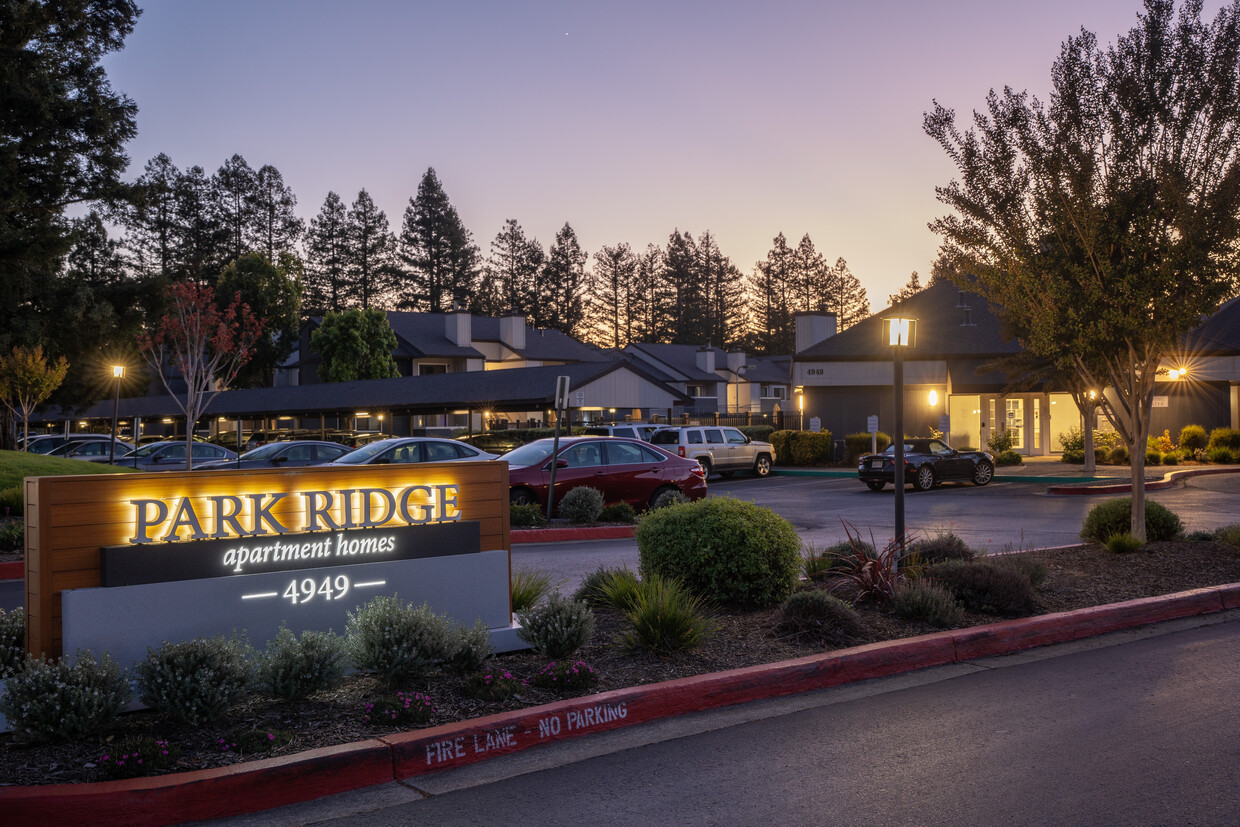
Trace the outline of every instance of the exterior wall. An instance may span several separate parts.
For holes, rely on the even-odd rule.
[[[894,381],[893,363],[889,360],[826,362],[793,362],[793,384],[807,387],[816,386],[884,386],[890,388]],[[943,360],[905,360],[904,365],[905,385],[940,384],[945,385],[948,381],[947,361]]]
[[[1199,424],[1209,432],[1214,427],[1230,427],[1235,415],[1231,402],[1232,390],[1228,383],[1196,381],[1190,373],[1190,379],[1181,381],[1157,382],[1155,386],[1155,405],[1165,398],[1168,406],[1152,408],[1150,435],[1159,436],[1165,430],[1170,430],[1173,439],[1178,439],[1179,431],[1187,424]]]
[[[877,414],[879,418],[879,430],[892,436],[895,418],[894,392],[891,387],[857,387],[835,388],[805,387],[804,392],[805,402],[804,415],[807,422],[810,418],[819,417],[824,429],[841,438],[846,434],[866,432],[868,416]],[[908,435],[928,435],[932,426],[937,428],[940,416],[946,413],[947,396],[941,386],[906,384],[904,395],[904,429]],[[927,397],[931,388],[938,392],[938,404],[931,406]]]

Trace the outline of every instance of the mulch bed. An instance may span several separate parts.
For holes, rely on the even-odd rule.
[[[134,734],[168,740],[182,751],[176,771],[213,767],[392,734],[394,728],[364,722],[365,703],[389,694],[372,676],[353,676],[338,689],[294,705],[254,698],[232,709],[228,720],[216,728],[192,729],[172,725],[150,711],[129,713],[106,735],[87,743],[30,746],[19,743],[9,734],[0,736],[0,784],[30,785],[96,781],[105,779],[96,762],[119,740]],[[1240,581],[1240,551],[1215,541],[1150,543],[1139,552],[1119,557],[1096,545],[1025,553],[1046,563],[1050,573],[1039,591],[1037,614],[1052,613]],[[598,677],[596,692],[789,659],[829,651],[776,633],[777,609],[752,611],[723,610],[715,617],[716,633],[696,651],[669,658],[628,652],[614,643],[625,627],[621,617],[604,610],[597,611],[598,625],[593,642],[574,657],[591,665]],[[464,678],[438,674],[405,689],[428,694],[436,709],[427,727],[550,702],[563,696],[530,686],[505,702],[485,702],[469,699],[463,692]],[[926,625],[897,618],[883,606],[858,605],[869,634],[866,642],[904,638],[939,631]],[[220,746],[235,741],[231,734],[244,730],[282,730],[293,734],[289,742],[268,752],[248,753]],[[529,652],[498,656],[495,667],[521,678],[531,678],[547,661]],[[994,616],[969,614],[963,626],[996,622]]]

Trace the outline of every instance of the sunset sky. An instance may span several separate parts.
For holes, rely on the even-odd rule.
[[[981,0],[837,2],[645,2],[519,2],[335,0],[149,0],[123,51],[104,60],[113,85],[139,104],[139,135],[129,146],[132,178],[153,155],[165,151],[179,168],[200,164],[210,174],[235,152],[255,167],[273,163],[296,193],[303,218],[315,216],[330,189],[349,203],[365,187],[398,233],[405,208],[426,168],[433,166],[484,255],[506,218],[514,218],[546,247],[567,220],[588,253],[619,242],[665,244],[672,230],[712,231],[724,252],[748,275],[781,230],[794,246],[806,231],[829,262],[844,256],[878,310],[916,269],[925,279],[939,243],[925,225],[942,211],[933,190],[954,174],[944,154],[920,129],[934,98],[963,115],[983,104],[988,89],[1007,85],[1045,97],[1059,44],[1085,26],[1107,44],[1137,23],[1138,0]],[[1209,0],[1204,15],[1211,19],[1222,0]]]

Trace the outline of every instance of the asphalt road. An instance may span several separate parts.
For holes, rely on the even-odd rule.
[[[324,824],[346,826],[521,824],[558,825],[966,825],[1233,825],[1240,822],[1240,787],[1235,782],[1240,760],[1240,612],[1226,618],[1196,619],[784,699],[698,714],[538,749],[471,767],[232,820],[226,824]]]
[[[1046,495],[1046,484],[1007,482],[999,478],[987,487],[950,483],[924,493],[905,492],[906,526],[911,535],[928,536],[951,530],[974,548],[991,552],[1035,548],[1049,548],[1080,543],[1079,530],[1088,511],[1096,504],[1118,495]],[[792,522],[804,542],[820,549],[847,538],[846,522],[863,539],[883,546],[894,534],[894,491],[871,492],[854,479],[775,475],[766,479],[740,478],[710,481],[710,496],[733,496],[768,506]],[[601,565],[638,567],[637,545],[631,540],[513,545],[513,567],[527,566],[551,573],[565,591],[572,591],[584,576]],[[1240,475],[1192,477],[1171,489],[1148,492],[1148,497],[1179,513],[1187,531],[1212,529],[1240,521]]]

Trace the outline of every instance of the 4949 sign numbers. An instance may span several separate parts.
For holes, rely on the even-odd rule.
[[[307,603],[320,598],[328,601],[342,598],[350,589],[350,581],[347,575],[326,576],[320,581],[310,577],[291,581],[280,596],[291,601],[294,605]]]

